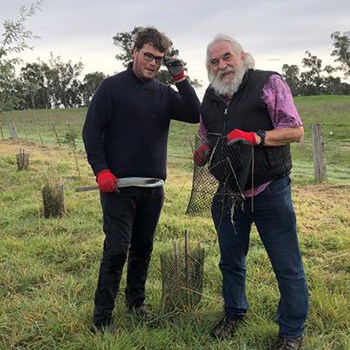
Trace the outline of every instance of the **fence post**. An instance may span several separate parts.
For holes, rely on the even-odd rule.
[[[0,130],[2,138],[2,140],[5,140],[2,128],[0,125]]]
[[[10,121],[9,123],[9,127],[12,141],[17,142],[19,141],[16,125],[17,124],[13,121]]]
[[[318,124],[313,124],[315,125],[311,125],[312,137],[313,148],[314,168],[315,180],[316,182],[320,182],[326,179],[326,164],[324,150],[324,141],[322,133],[321,126]]]
[[[55,128],[54,124],[53,123],[51,124],[56,137],[57,141],[59,145],[59,147],[61,147],[61,143],[59,137]]]

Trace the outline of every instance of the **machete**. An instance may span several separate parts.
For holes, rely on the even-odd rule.
[[[155,184],[160,180],[156,178],[141,179],[143,178],[123,178],[116,182],[117,189],[118,188],[133,186],[138,186]],[[88,191],[97,190],[100,188],[96,185],[93,186],[79,187],[74,190],[77,192],[83,192]]]

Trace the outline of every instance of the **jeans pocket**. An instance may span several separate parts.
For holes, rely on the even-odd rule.
[[[272,194],[276,194],[287,190],[290,188],[291,180],[289,176],[285,176],[285,177],[278,179],[273,180],[269,185],[266,190],[266,193]]]

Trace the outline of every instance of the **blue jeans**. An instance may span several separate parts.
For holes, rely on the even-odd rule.
[[[280,298],[277,313],[277,321],[279,325],[279,336],[294,338],[302,335],[308,311],[308,292],[296,230],[296,218],[291,197],[290,177],[287,176],[273,181],[264,191],[252,199],[247,197],[242,207],[236,207],[232,219],[232,214],[225,203],[228,199],[219,194],[215,195],[212,206],[212,216],[218,235],[221,258],[219,266],[223,276],[223,294],[225,314],[227,318],[234,319],[244,315],[248,309],[248,303],[245,292],[246,278],[246,257],[248,250],[251,227],[254,222],[271,262],[279,286]]]

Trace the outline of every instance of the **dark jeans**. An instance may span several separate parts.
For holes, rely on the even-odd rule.
[[[95,294],[95,306],[93,320],[95,324],[111,319],[115,301],[118,292],[124,264],[128,258],[125,296],[129,307],[137,307],[143,305],[145,298],[145,286],[153,245],[154,233],[158,222],[164,199],[163,187],[148,188],[138,187],[126,187],[120,189],[119,193],[101,194],[101,202],[103,213],[103,226],[105,237],[97,287]]]
[[[261,239],[267,252],[277,279],[280,293],[280,299],[277,312],[277,319],[280,328],[279,332],[281,336],[294,338],[301,336],[308,311],[308,291],[299,246],[296,229],[296,218],[291,197],[290,179],[288,176],[273,181],[265,191],[254,197],[252,211],[252,198],[247,198],[244,203],[244,209],[236,207],[232,221],[230,210],[222,210],[223,200],[222,196],[216,195],[213,202],[212,209],[213,220],[218,232],[221,257],[219,265],[223,276],[223,293],[225,313],[227,318],[236,318],[241,314],[245,314],[248,309],[248,303],[245,292],[246,278],[246,257],[248,250],[250,234],[252,223],[255,223]]]

